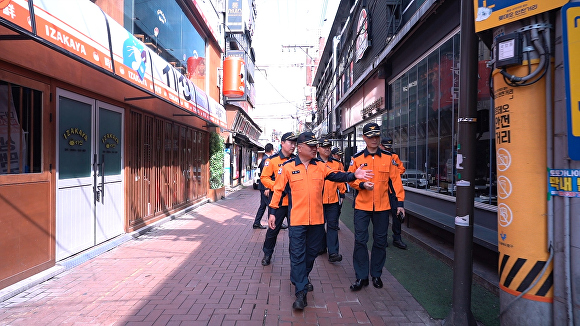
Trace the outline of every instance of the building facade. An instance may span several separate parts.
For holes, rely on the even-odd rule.
[[[3,45],[0,57],[0,224],[4,225],[0,249],[3,262],[0,266],[0,289],[54,266],[58,262],[90,248],[157,221],[175,211],[204,200],[208,191],[208,133],[227,127],[226,112],[220,101],[221,90],[218,75],[224,49],[223,19],[225,10],[224,1],[172,1],[98,0],[94,1],[13,0],[0,3],[0,37]]]
[[[562,185],[574,181],[548,177],[546,171],[554,169],[572,176],[580,167],[573,157],[578,148],[565,141],[573,136],[565,126],[565,95],[561,92],[552,93],[552,89],[570,89],[565,80],[565,50],[561,40],[566,25],[562,23],[564,2],[535,1],[533,5],[524,1],[490,3],[478,2],[476,29],[481,40],[478,48],[477,87],[474,196],[474,252],[488,251],[487,261],[498,262],[501,310],[515,300],[510,313],[502,314],[502,323],[513,325],[578,323],[580,296],[576,284],[580,278],[578,224],[567,217],[578,213],[578,198],[580,190]],[[390,136],[407,172],[401,177],[406,190],[406,207],[411,216],[424,216],[431,231],[435,225],[451,231],[456,225],[456,200],[458,176],[458,139],[459,93],[463,85],[460,81],[460,24],[461,0],[380,1],[344,0],[340,5],[315,76],[317,110],[314,129],[321,137],[330,135],[345,151],[346,160],[366,146],[362,138],[362,125],[372,121],[381,125],[382,136]],[[516,53],[500,64],[496,63],[496,41]],[[529,83],[514,83],[507,71],[516,76],[529,74]],[[539,173],[523,172],[532,164]],[[482,240],[481,233],[494,234],[489,240]],[[505,51],[498,56],[504,61]]]
[[[256,6],[255,0],[229,0],[227,4],[226,19],[225,56],[223,74],[223,89],[224,101],[229,125],[227,130],[222,134],[226,140],[226,152],[224,165],[226,169],[225,183],[234,186],[246,184],[252,181],[255,168],[258,164],[258,152],[264,150],[263,146],[258,140],[262,132],[259,126],[251,118],[256,101],[256,90],[254,85],[255,63],[255,53],[251,43],[255,28]]]

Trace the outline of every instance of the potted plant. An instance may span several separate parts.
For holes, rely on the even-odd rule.
[[[219,134],[211,131],[209,143],[209,153],[210,157],[209,162],[209,185],[208,198],[213,202],[225,198],[225,189],[223,180],[224,172],[224,140]]]

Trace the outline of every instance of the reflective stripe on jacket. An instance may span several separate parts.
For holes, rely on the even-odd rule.
[[[390,209],[389,198],[389,180],[391,180],[394,189],[399,202],[398,207],[404,207],[404,198],[405,196],[398,168],[392,164],[392,157],[388,152],[378,149],[376,153],[372,154],[366,149],[359,152],[352,157],[349,168],[349,172],[354,172],[359,166],[363,165],[365,170],[373,170],[374,176],[369,181],[374,183],[374,189],[370,190],[364,188],[364,181],[358,179],[348,184],[358,192],[355,199],[355,209],[370,211],[382,211]]]
[[[273,210],[274,215],[283,192],[286,192],[289,198],[289,218],[291,226],[304,225],[313,225],[324,224],[323,205],[322,199],[324,183],[325,179],[337,182],[348,182],[356,179],[353,173],[346,172],[335,170],[323,162],[317,159],[311,159],[307,169],[297,156],[296,158],[289,160],[283,165],[276,177],[274,188],[274,193],[270,205]]]
[[[278,152],[270,157],[265,161],[263,170],[260,176],[260,179],[265,188],[273,190],[276,176],[278,171],[287,160],[294,157],[293,153],[289,156],[284,156],[282,152]],[[288,206],[288,198],[284,196],[281,206]]]

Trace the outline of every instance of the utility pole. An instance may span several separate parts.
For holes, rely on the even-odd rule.
[[[475,33],[474,12],[474,2],[470,0],[461,0],[460,37],[460,94],[458,114],[457,173],[457,189],[454,246],[454,264],[452,309],[448,317],[444,320],[444,325],[477,325],[471,310],[471,292],[473,265],[472,255],[474,219],[474,187],[475,165],[475,141],[477,125],[477,117],[478,49],[478,38]]]

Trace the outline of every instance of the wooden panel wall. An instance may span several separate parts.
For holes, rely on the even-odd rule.
[[[49,182],[5,185],[0,186],[0,226],[0,255],[1,259],[0,268],[0,289],[35,273],[40,266],[45,265],[44,269],[54,265],[51,250],[53,246],[52,222],[50,218],[51,204],[51,187]]]

